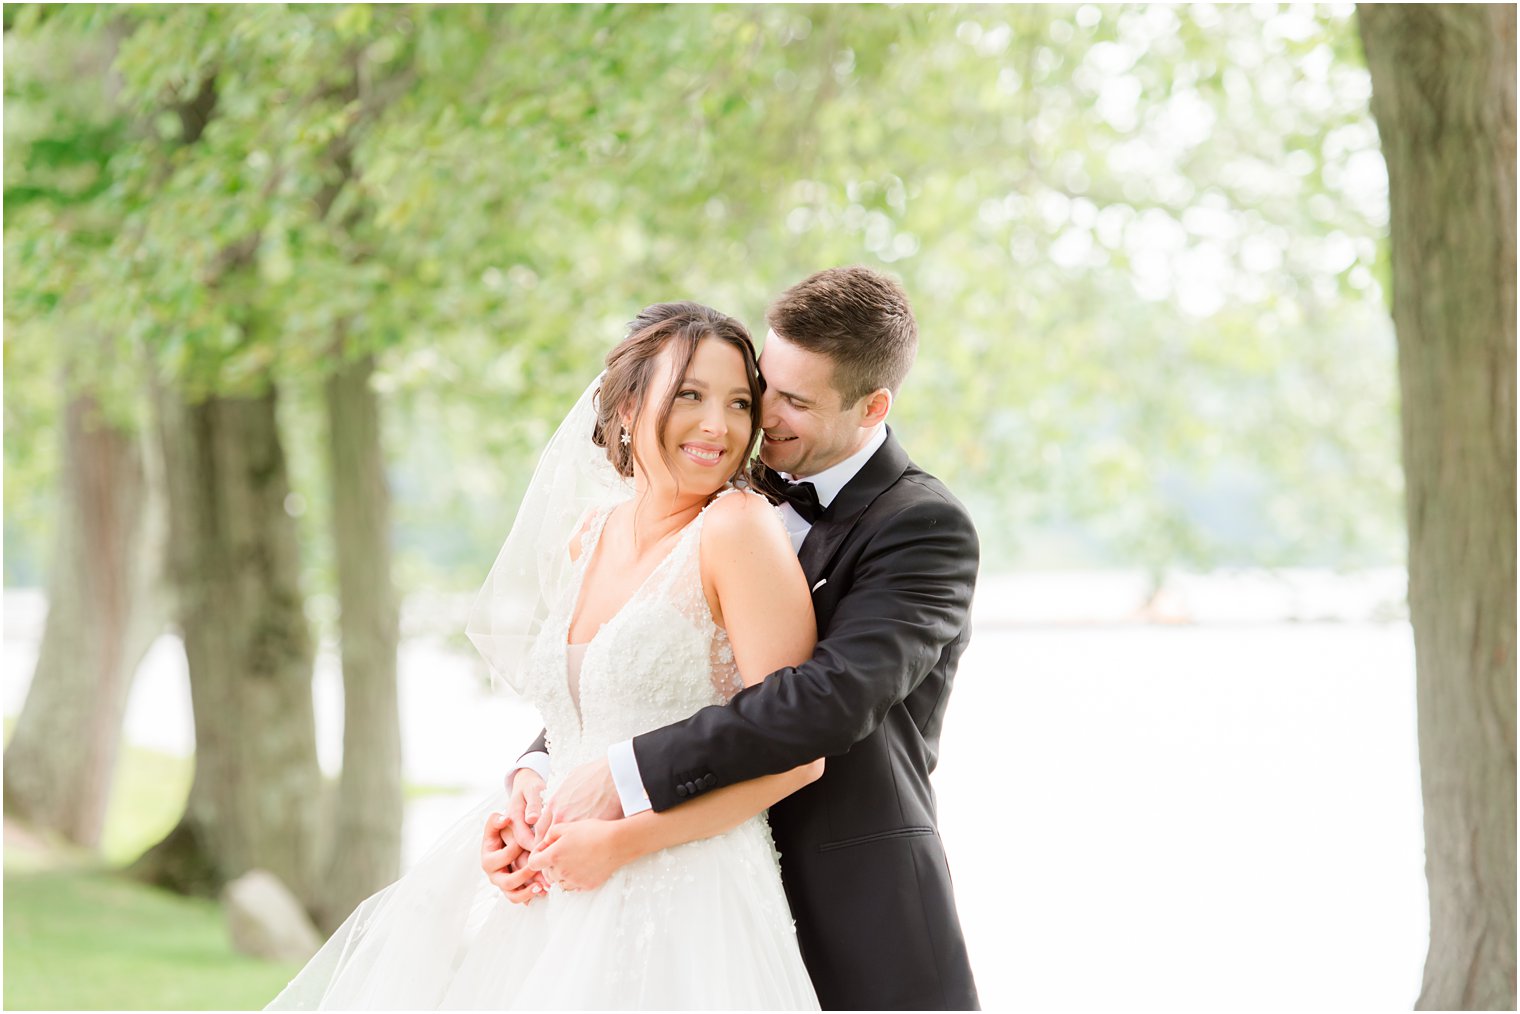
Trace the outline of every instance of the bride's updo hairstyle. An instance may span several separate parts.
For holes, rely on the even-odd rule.
[[[684,378],[701,340],[712,337],[736,347],[742,356],[750,394],[751,435],[729,482],[748,477],[748,466],[761,432],[761,398],[764,388],[751,335],[742,323],[710,307],[691,301],[654,304],[643,309],[629,324],[627,336],[608,353],[597,403],[597,416],[592,437],[595,445],[605,448],[609,460],[622,477],[633,476],[634,448],[621,442],[623,413],[639,419],[651,384],[663,384],[666,378],[655,376],[656,359],[667,345],[674,343],[675,379]],[[669,399],[658,414],[657,433],[662,457],[670,464],[664,438],[674,401]]]

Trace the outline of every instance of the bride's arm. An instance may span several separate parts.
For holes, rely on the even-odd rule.
[[[745,686],[753,685],[775,670],[799,664],[811,656],[816,640],[816,623],[805,578],[774,509],[759,496],[727,495],[710,507],[700,539],[703,580],[715,621],[725,627]],[[617,821],[583,821],[552,826],[532,864],[571,886],[586,889],[598,885],[619,866],[655,851],[727,831],[821,776],[825,764],[821,758],[788,771],[721,788],[665,812],[646,811]]]
[[[701,536],[701,563],[704,588],[716,623],[726,630],[744,686],[757,685],[778,666],[793,666],[810,657],[816,644],[816,622],[805,576],[774,506],[756,493],[726,495],[711,506]]]

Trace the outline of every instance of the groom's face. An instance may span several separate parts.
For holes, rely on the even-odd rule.
[[[802,348],[769,331],[758,364],[767,386],[763,398],[761,460],[773,469],[801,478],[814,475],[850,456],[863,445],[871,431],[861,425],[865,414],[860,404],[846,407],[833,384],[833,362],[825,356]]]

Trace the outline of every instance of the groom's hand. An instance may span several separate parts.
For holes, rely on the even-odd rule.
[[[536,834],[532,848],[538,848],[556,822],[592,819],[613,820],[623,818],[623,810],[607,760],[602,758],[583,764],[572,770],[555,790],[535,825]]]
[[[528,856],[527,861],[532,868],[548,875],[563,888],[569,890],[592,890],[601,886],[617,870],[638,856],[630,850],[619,831],[627,826],[618,821],[586,820],[559,823],[546,837],[543,849]]]

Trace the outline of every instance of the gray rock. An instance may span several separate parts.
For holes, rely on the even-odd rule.
[[[297,899],[277,876],[265,870],[252,870],[228,884],[223,890],[221,897],[234,949],[242,953],[270,960],[286,962],[304,962],[317,952],[322,942],[321,937]]]

